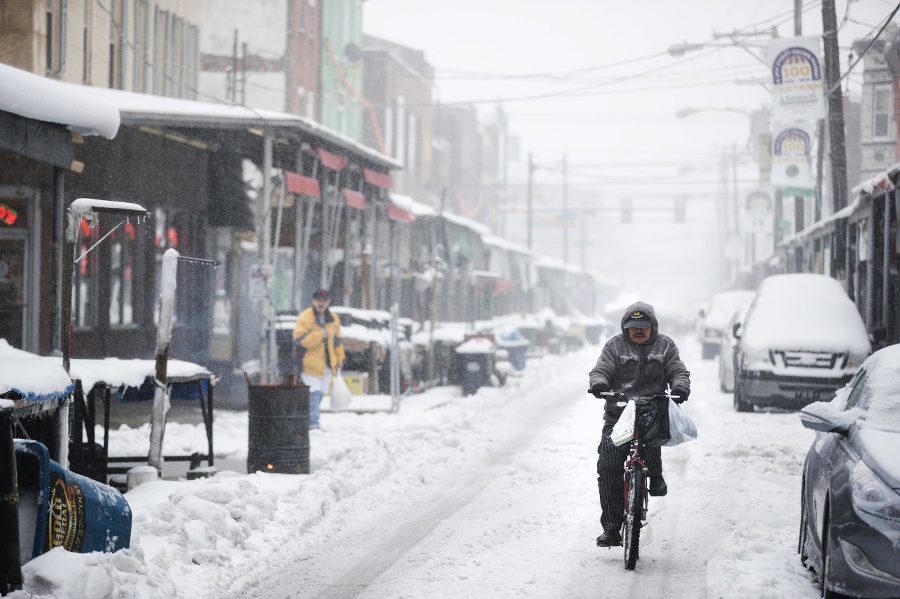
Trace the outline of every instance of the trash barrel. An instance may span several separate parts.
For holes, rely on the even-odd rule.
[[[130,546],[132,519],[131,509],[123,495],[115,488],[70,471],[51,459],[47,447],[38,441],[15,439],[15,449],[19,491],[19,519],[20,543],[23,563],[59,546],[76,553],[113,552]]]
[[[490,379],[493,369],[493,362],[494,344],[482,338],[474,338],[456,347],[456,358],[461,377],[462,396],[474,395],[481,386],[490,386]]]
[[[310,469],[309,420],[309,388],[302,384],[290,385],[286,384],[258,385],[248,386],[248,414],[249,418],[247,470],[251,473],[258,471],[291,474],[308,474]]]
[[[512,331],[504,332],[499,334],[497,344],[508,352],[508,358],[511,365],[517,370],[521,371],[526,368],[527,360],[527,354],[530,343],[517,329]]]

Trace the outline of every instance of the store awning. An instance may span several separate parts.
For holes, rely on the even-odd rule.
[[[313,197],[320,197],[320,185],[318,180],[314,178],[298,174],[290,171],[284,170],[283,172],[285,177],[286,189],[290,193]]]
[[[365,196],[361,193],[346,188],[341,190],[344,197],[345,202],[347,206],[360,210],[366,210],[366,201]]]
[[[387,205],[387,216],[388,218],[397,222],[410,223],[414,221],[416,217],[413,213],[397,206],[390,202]]]
[[[345,169],[348,165],[347,159],[343,156],[329,152],[318,147],[316,151],[322,165],[330,169],[338,171]]]
[[[383,173],[366,168],[363,168],[364,180],[369,184],[388,190],[393,188],[393,180],[389,174]]]

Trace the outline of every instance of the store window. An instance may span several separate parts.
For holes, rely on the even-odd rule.
[[[890,85],[879,85],[874,88],[873,95],[873,137],[878,138],[891,137],[891,125],[893,117],[892,110],[892,94]]]
[[[109,282],[110,286],[110,298],[109,321],[110,326],[127,326],[135,323],[134,314],[135,293],[134,276],[137,244],[135,227],[131,222],[127,222],[112,233],[111,240]]]
[[[96,262],[97,254],[89,251],[99,240],[98,227],[91,228],[83,218],[80,225],[80,232],[73,274],[72,311],[75,328],[92,328],[96,326],[97,316],[97,266]]]

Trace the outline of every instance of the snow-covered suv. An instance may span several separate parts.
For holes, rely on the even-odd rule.
[[[762,282],[745,319],[736,332],[734,406],[739,411],[752,411],[754,406],[799,409],[811,403],[828,399],[851,379],[855,371],[871,352],[870,339],[856,307],[836,281],[827,276],[806,274],[777,275]]]

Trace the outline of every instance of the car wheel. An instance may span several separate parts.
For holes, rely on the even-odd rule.
[[[734,401],[734,407],[737,412],[753,412],[753,405],[746,401],[742,388],[737,376],[736,375],[735,379],[733,395]]]
[[[822,539],[821,571],[819,574],[819,578],[821,586],[821,597],[825,599],[848,599],[846,595],[827,589],[831,582],[830,567],[831,552],[830,513],[823,526]],[[825,511],[828,515],[831,506],[827,506]]]
[[[806,502],[806,482],[804,473],[801,486],[801,511],[800,526],[798,538],[798,552],[802,564],[809,569],[808,560],[808,555],[806,551],[806,541],[808,533],[808,518]]]

